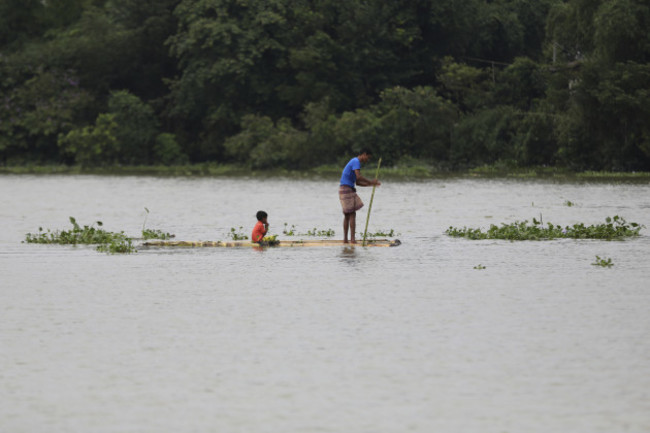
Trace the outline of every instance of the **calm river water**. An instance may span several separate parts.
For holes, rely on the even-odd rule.
[[[342,232],[336,180],[319,180],[0,175],[0,431],[10,433],[141,432],[269,432],[488,432],[650,432],[650,228],[639,238],[625,241],[472,241],[448,238],[443,232],[449,225],[480,227],[536,217],[555,224],[602,223],[607,216],[619,215],[650,227],[650,184],[572,183],[537,180],[442,179],[423,182],[385,182],[376,192],[369,229],[396,230],[403,244],[396,248],[330,247],[256,250],[248,249],[141,249],[134,255],[105,255],[87,247],[23,244],[25,234],[42,228],[69,229],[69,215],[86,225],[101,219],[106,229],[138,235],[148,207],[147,227],[174,233],[181,240],[225,240],[232,227],[250,232],[258,209],[267,210],[272,233],[281,234],[285,223],[303,232],[315,228]],[[611,269],[592,266],[596,255],[613,260]],[[361,196],[368,204],[371,189],[360,189]],[[359,231],[365,223],[365,208],[359,213]]]

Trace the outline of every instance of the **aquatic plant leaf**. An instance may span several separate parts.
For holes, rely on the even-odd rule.
[[[628,223],[620,215],[613,218],[606,217],[607,224],[593,225],[587,226],[581,222],[570,226],[563,227],[549,223],[545,228],[533,217],[533,226],[526,221],[507,224],[503,222],[501,226],[492,225],[485,231],[479,228],[461,228],[449,227],[445,233],[453,237],[462,237],[473,240],[484,239],[529,240],[546,240],[559,238],[612,240],[638,236],[643,226],[636,223]]]

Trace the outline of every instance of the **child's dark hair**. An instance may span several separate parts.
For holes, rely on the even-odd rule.
[[[256,217],[258,221],[263,221],[261,220],[265,218],[269,216],[268,215],[265,211],[261,211],[261,210],[257,212]]]
[[[371,149],[367,147],[363,147],[358,154],[361,155],[365,154],[364,153],[370,156],[372,153]]]

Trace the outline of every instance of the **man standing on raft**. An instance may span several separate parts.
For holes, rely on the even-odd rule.
[[[370,180],[362,176],[360,172],[361,164],[368,162],[371,156],[371,151],[367,149],[362,149],[358,156],[351,159],[342,171],[339,190],[339,196],[344,216],[343,226],[344,234],[343,243],[356,243],[355,237],[356,223],[356,211],[362,208],[364,204],[360,198],[356,193],[355,185],[360,186],[378,186],[382,184],[377,180]],[[348,242],[348,233],[350,230],[350,239]]]

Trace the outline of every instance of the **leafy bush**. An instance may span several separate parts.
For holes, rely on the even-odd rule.
[[[406,156],[436,160],[447,160],[449,156],[449,138],[454,124],[458,118],[457,107],[449,101],[441,97],[433,87],[426,86],[409,89],[398,87],[391,88],[382,92],[381,99],[375,110],[378,114],[380,125],[380,134],[377,138],[377,147],[376,151],[386,163],[392,164]]]
[[[300,150],[305,148],[306,133],[299,131],[293,127],[288,119],[280,119],[276,124],[267,116],[248,115],[243,117],[241,124],[242,131],[226,140],[224,144],[227,154],[239,162],[250,164],[251,168],[273,168],[290,166],[297,160]]]
[[[188,163],[189,159],[177,142],[174,134],[166,133],[161,133],[156,138],[154,149],[154,155],[156,162],[159,162],[165,165],[184,164]]]
[[[456,164],[464,165],[477,162],[492,163],[499,161],[515,161],[517,157],[513,144],[513,137],[515,133],[515,120],[516,112],[510,107],[495,107],[466,115],[458,124],[454,130],[452,137],[450,155],[451,161]]]
[[[65,135],[59,135],[58,144],[65,154],[71,155],[77,163],[83,166],[95,166],[113,163],[117,160],[120,149],[120,145],[117,138],[118,125],[115,121],[115,116],[110,114],[100,114],[96,120],[95,126],[89,126],[73,130]]]
[[[145,164],[152,163],[153,149],[158,133],[158,121],[152,108],[137,97],[126,90],[111,92],[108,104],[109,110],[118,126],[115,135],[120,144],[119,162],[129,164]]]

